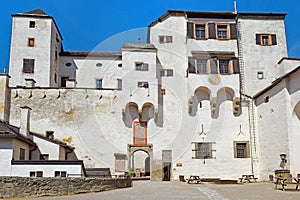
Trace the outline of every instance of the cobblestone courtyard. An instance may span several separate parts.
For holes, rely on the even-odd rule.
[[[83,200],[81,199],[90,200],[97,200],[101,199],[106,200],[129,200],[133,199],[150,200],[164,200],[168,199],[177,200],[185,199],[190,200],[261,200],[259,199],[268,200],[293,200],[300,199],[300,190],[296,191],[294,185],[290,185],[286,191],[284,192],[280,190],[275,190],[273,183],[259,183],[241,184],[231,185],[211,184],[207,183],[201,184],[190,184],[179,182],[154,182],[146,181],[142,182],[138,181],[133,183],[133,188],[121,189],[112,191],[88,194],[82,194],[73,196],[53,197],[31,198],[25,198],[28,200]]]

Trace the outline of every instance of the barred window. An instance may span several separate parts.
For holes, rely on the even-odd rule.
[[[237,158],[250,158],[249,143],[250,142],[234,142],[234,157]]]
[[[23,59],[23,73],[34,73],[34,68],[35,60],[33,59]]]
[[[206,143],[202,142],[204,143],[194,143],[195,147],[193,150],[194,152],[194,157],[192,158],[197,159],[212,159],[213,157],[213,143]]]

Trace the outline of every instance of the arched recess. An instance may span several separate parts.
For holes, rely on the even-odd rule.
[[[141,116],[141,121],[144,121],[149,122],[149,120],[154,118],[155,117],[155,113],[154,106],[152,103],[146,102],[148,103],[144,103],[142,107],[142,112],[140,118]]]
[[[220,112],[220,107],[223,102],[228,101],[233,101],[235,94],[234,90],[228,87],[224,87],[220,89],[219,89],[217,93],[217,98],[215,104],[211,104],[215,106],[216,107],[211,109],[215,112],[212,112],[212,116],[213,118],[217,118],[219,116]],[[232,113],[232,109],[230,112]]]
[[[195,116],[198,111],[198,107],[199,109],[201,106],[201,102],[205,100],[207,100],[209,101],[211,96],[211,92],[207,87],[201,86],[194,91],[194,96],[193,96],[191,101],[190,102],[189,114],[192,116]]]
[[[138,106],[135,102],[130,102],[126,104],[125,111],[123,113],[123,120],[126,127],[131,128],[132,128],[133,121],[137,119],[138,117],[139,119]]]
[[[145,157],[144,163],[145,161],[145,165],[144,171],[146,176],[150,176],[150,180],[153,175],[151,172],[153,171],[153,146],[154,145],[150,144],[146,146],[140,146],[128,145],[127,149],[128,151],[128,170],[129,172],[133,170],[135,170],[134,163],[134,156],[135,152],[139,152],[140,151],[144,152],[149,156]]]

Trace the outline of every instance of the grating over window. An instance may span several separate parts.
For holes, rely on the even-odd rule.
[[[34,68],[35,60],[33,59],[23,59],[23,73],[34,73]]]
[[[246,148],[247,147],[246,143],[237,143],[237,148],[236,146],[237,150],[237,158],[245,158],[247,157],[247,153]]]
[[[213,158],[212,151],[213,151],[212,146],[213,143],[195,143],[195,149],[193,150],[195,153],[193,158],[198,159],[209,159]]]

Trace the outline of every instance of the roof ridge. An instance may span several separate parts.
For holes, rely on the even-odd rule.
[[[35,9],[37,10],[33,10],[28,12],[23,13],[23,14],[38,15],[43,15],[48,16],[47,12],[46,14],[42,9]]]

